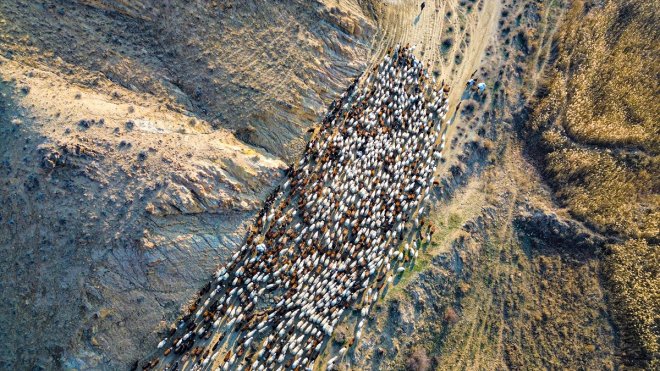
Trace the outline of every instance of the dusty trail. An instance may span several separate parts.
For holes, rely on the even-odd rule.
[[[480,0],[472,10],[468,11],[460,5],[458,0],[438,0],[426,1],[426,8],[420,11],[420,1],[402,1],[394,0],[381,3],[377,8],[379,27],[379,40],[372,49],[370,66],[374,65],[382,56],[388,47],[399,43],[403,45],[408,44],[417,46],[415,53],[425,64],[429,71],[437,73],[436,84],[444,82],[452,88],[449,97],[449,117],[454,117],[454,109],[462,98],[466,82],[474,71],[478,70],[489,44],[496,35],[497,22],[502,6],[502,0]],[[441,43],[446,39],[451,41],[451,49],[445,53],[441,53]],[[450,127],[446,127],[442,130],[447,133],[449,143],[455,131]],[[461,55],[460,62],[457,62],[456,55]],[[454,30],[450,33],[446,32],[450,27]],[[450,56],[443,59],[443,54]]]
[[[502,2],[498,0],[494,1],[479,0],[477,8],[468,12],[460,6],[459,1],[427,0],[425,9],[421,12],[418,1],[398,1],[384,2],[378,6],[379,20],[379,40],[372,49],[370,61],[372,66],[381,59],[387,47],[397,43],[415,45],[417,46],[415,54],[424,62],[429,71],[439,71],[438,81],[444,80],[455,89],[452,95],[455,101],[459,82],[462,86],[482,60],[488,43],[494,35]],[[440,54],[441,41],[448,37],[453,41],[450,56],[462,51],[463,58],[460,64],[453,59],[444,62]],[[446,31],[448,26],[464,31],[448,33]],[[465,50],[461,50],[463,43],[467,44]],[[471,39],[467,43],[466,38]]]

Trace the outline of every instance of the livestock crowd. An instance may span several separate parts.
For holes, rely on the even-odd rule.
[[[363,82],[357,81],[336,101],[309,143],[301,161],[288,169],[286,181],[270,195],[248,234],[245,243],[202,289],[195,303],[159,344],[157,352],[138,365],[145,369],[280,370],[288,369],[311,370],[342,318],[354,313],[359,317],[353,338],[339,349],[335,349],[320,366],[330,368],[338,365],[354,343],[360,338],[365,320],[384,287],[416,260],[420,246],[431,239],[432,231],[423,217],[445,141],[440,130],[447,111],[446,86],[435,89],[421,62],[413,56],[411,48],[396,46]]]

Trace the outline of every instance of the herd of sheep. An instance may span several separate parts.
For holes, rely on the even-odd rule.
[[[445,145],[445,135],[440,131],[447,112],[447,87],[434,88],[435,84],[412,53],[412,47],[394,47],[364,80],[355,82],[331,107],[298,164],[287,169],[287,180],[270,195],[248,234],[245,243],[200,292],[196,301],[159,344],[157,352],[141,364],[143,369],[230,370],[268,370],[330,368],[337,366],[360,338],[369,313],[382,291],[417,258],[420,248],[431,239],[432,227],[424,221],[425,206],[431,194],[435,173]],[[348,316],[358,316],[352,339],[340,347],[326,347],[339,323]],[[329,355],[322,361],[317,358],[324,352]]]

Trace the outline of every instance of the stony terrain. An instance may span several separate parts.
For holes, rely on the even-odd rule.
[[[284,180],[284,170],[297,159],[330,104],[361,74],[376,65],[393,44],[417,44],[416,53],[436,79],[451,84],[447,156],[439,166],[440,182],[434,189],[430,217],[437,232],[412,268],[381,296],[365,325],[362,337],[338,366],[345,369],[615,369],[628,359],[604,280],[603,254],[609,244],[623,241],[587,223],[549,187],[543,158],[525,134],[530,105],[547,67],[556,61],[556,33],[564,24],[570,5],[563,1],[505,0],[438,0],[421,2],[406,0],[368,1],[356,0],[216,1],[94,0],[33,2],[9,0],[0,2],[0,284],[4,299],[0,305],[1,369],[127,369],[153,352],[169,325],[179,318],[219,264],[225,263],[242,242],[268,194]],[[355,319],[349,317],[334,333],[319,364],[354,338]],[[489,84],[485,96],[463,88],[472,75]]]

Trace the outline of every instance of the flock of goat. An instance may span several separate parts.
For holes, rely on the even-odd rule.
[[[396,46],[361,84],[357,81],[333,104],[299,163],[287,169],[287,180],[271,194],[248,234],[245,243],[200,292],[196,302],[158,345],[157,353],[142,364],[144,369],[233,370],[267,370],[329,368],[336,367],[360,337],[369,313],[385,286],[417,259],[419,248],[431,239],[432,229],[423,216],[446,140],[440,129],[447,112],[447,86],[435,90],[421,62],[414,57],[411,48]],[[353,338],[336,349],[328,349],[328,359],[315,364],[340,321],[352,313],[358,317]]]

